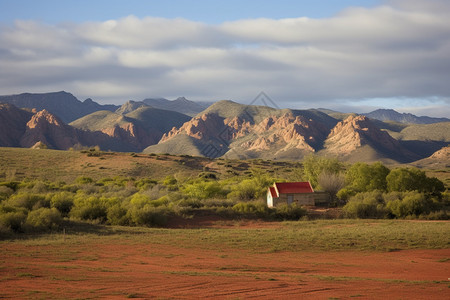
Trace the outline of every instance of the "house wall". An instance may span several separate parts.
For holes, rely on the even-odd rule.
[[[324,192],[316,192],[312,193],[298,194],[293,194],[293,200],[292,204],[296,204],[298,206],[325,206],[329,204],[330,198],[328,193]],[[272,198],[272,196],[268,194],[267,199],[267,203],[268,207],[275,207],[275,206],[288,203],[288,194],[280,194],[280,197],[276,198]]]
[[[267,205],[268,207],[272,207],[274,206],[273,202],[273,198],[270,192],[268,192],[267,195]]]
[[[330,202],[330,194],[326,192],[314,192],[315,204],[317,206],[328,206]]]
[[[293,200],[292,204],[296,204],[299,206],[305,205],[307,206],[311,205],[315,205],[315,202],[314,193],[307,193],[303,194],[290,194],[293,195]],[[280,194],[280,197],[273,199],[273,206],[276,206],[280,204],[287,204],[288,202],[288,194]]]

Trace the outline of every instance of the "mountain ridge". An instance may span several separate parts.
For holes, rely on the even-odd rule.
[[[361,114],[370,118],[375,119],[382,121],[392,121],[401,123],[414,124],[430,124],[444,122],[450,122],[450,119],[446,118],[437,118],[425,116],[417,116],[413,114],[409,113],[400,113],[392,109],[378,109],[369,113]]]

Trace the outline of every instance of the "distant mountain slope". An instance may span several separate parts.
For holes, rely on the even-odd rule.
[[[65,150],[72,147],[87,146],[99,146],[106,150],[109,149],[116,151],[128,151],[132,150],[129,146],[118,139],[99,132],[86,131],[74,128],[66,124],[57,117],[46,110],[36,111],[31,112],[18,108],[11,104],[0,104],[0,146],[7,147],[33,147],[37,144],[45,145],[47,148]]]
[[[112,105],[101,105],[95,102],[91,99],[87,99],[83,102],[79,101],[76,97],[69,93],[63,91],[59,92],[37,94],[25,93],[16,95],[0,96],[0,103],[9,103],[21,108],[28,108],[32,109],[34,108],[39,111],[44,109],[60,118],[63,122],[67,123],[86,115],[99,110],[107,110],[114,111],[119,107]]]
[[[165,134],[158,144],[145,148],[144,153],[163,152],[179,154],[201,155],[211,157],[245,158],[288,159],[300,159],[307,154],[316,152],[320,154],[336,156],[348,161],[356,160],[373,161],[380,160],[388,162],[409,162],[422,158],[439,145],[435,143],[424,142],[416,151],[410,151],[407,144],[394,139],[385,131],[379,128],[380,124],[386,127],[400,131],[403,126],[382,123],[378,121],[373,121],[364,116],[351,115],[341,122],[318,110],[294,110],[284,109],[280,110],[268,107],[244,105],[225,100],[217,102],[189,121]]]
[[[6,103],[4,104],[0,103],[0,146],[19,147],[21,138],[26,130],[26,124],[32,117],[33,113],[17,107],[11,104]]]
[[[445,122],[430,124],[411,125],[401,130],[398,136],[398,139],[403,140],[412,140],[429,141],[427,140],[450,142],[450,120],[449,122]]]
[[[140,152],[146,147],[157,143],[163,135],[174,127],[180,126],[191,118],[187,116],[173,111],[162,110],[151,107],[144,104],[136,109],[132,109],[129,113],[123,114],[115,112],[105,111],[98,111],[83,117],[70,123],[70,125],[80,129],[94,131],[100,131],[112,137],[116,137],[133,147],[134,151]],[[124,112],[128,109],[126,107],[118,112]]]
[[[139,108],[145,106],[149,106],[143,102],[138,102],[130,100],[125,103],[114,112],[121,114],[126,114],[135,110]]]
[[[450,119],[446,118],[436,118],[425,116],[421,116],[419,117],[409,113],[398,113],[397,111],[390,109],[380,109],[364,114],[362,114],[370,118],[375,119],[382,121],[393,121],[401,123],[420,124],[429,124],[443,122],[449,122]]]
[[[162,98],[148,98],[143,100],[144,103],[155,108],[167,110],[174,111],[187,115],[192,116],[196,115],[208,107],[211,103],[196,102],[189,100],[184,97],[180,97],[175,100],[169,100]]]
[[[345,158],[348,156],[347,160],[352,160],[352,156],[355,156],[355,152],[360,156],[364,156],[363,149],[366,153],[368,157],[371,156],[377,159],[390,159],[401,162],[410,161],[421,158],[401,145],[397,140],[393,138],[386,132],[381,130],[365,116],[349,116],[348,118],[340,122],[332,129],[325,142],[324,149],[325,153],[339,156]],[[375,152],[379,155],[374,155]],[[368,155],[370,151],[371,155]]]

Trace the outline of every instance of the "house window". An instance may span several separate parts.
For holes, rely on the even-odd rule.
[[[287,201],[288,205],[292,204],[293,202],[294,195],[290,194],[288,194],[287,197]]]

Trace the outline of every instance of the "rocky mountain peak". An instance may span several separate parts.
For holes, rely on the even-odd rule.
[[[46,110],[44,109],[34,114],[28,122],[27,127],[31,129],[36,128],[43,126],[53,125],[54,126],[63,126],[63,122],[57,118],[57,117]]]
[[[360,115],[356,116],[352,115],[337,124],[332,130],[328,136],[326,144],[329,152],[336,154],[347,154],[366,144],[372,145],[376,145],[376,147],[385,149],[385,150],[400,154],[402,148],[397,140],[393,138],[386,132],[379,129],[371,122],[369,118]]]

